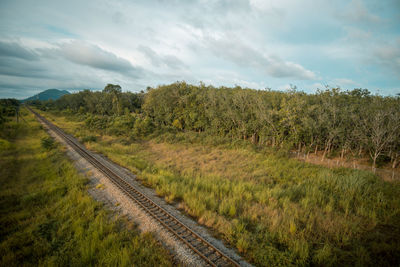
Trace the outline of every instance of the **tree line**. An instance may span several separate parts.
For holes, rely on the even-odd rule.
[[[95,114],[109,116],[122,115],[126,112],[135,112],[139,114],[143,96],[143,93],[122,92],[121,86],[117,85],[109,84],[101,91],[92,91],[88,89],[72,94],[63,95],[63,96],[55,101],[51,100],[46,101],[34,100],[28,102],[28,104],[42,106],[48,108],[52,108],[60,110],[70,110],[74,112]]]
[[[323,157],[333,154],[355,157],[369,154],[374,169],[379,159],[390,161],[394,169],[400,161],[400,97],[373,95],[366,89],[342,90],[338,88],[327,88],[312,94],[296,91],[296,87],[286,92],[267,90],[254,90],[237,86],[233,88],[207,86],[203,84],[193,85],[181,81],[172,84],[159,86],[140,93],[122,92],[118,85],[107,85],[102,92],[83,91],[62,97],[56,101],[51,101],[44,104],[47,108],[63,110],[67,109],[73,112],[93,114],[98,117],[91,117],[92,121],[106,118],[112,122],[119,117],[132,118],[127,120],[128,128],[140,133],[149,133],[155,130],[159,132],[170,131],[194,131],[216,136],[228,137],[232,139],[244,139],[260,146],[283,147],[309,153],[321,153]]]

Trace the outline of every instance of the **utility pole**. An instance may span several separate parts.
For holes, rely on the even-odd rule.
[[[19,106],[16,106],[16,118],[18,124],[19,122]]]

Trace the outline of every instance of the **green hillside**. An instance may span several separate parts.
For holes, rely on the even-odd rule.
[[[23,100],[21,101],[24,102],[32,100],[47,100],[51,99],[56,100],[62,96],[66,94],[70,94],[71,93],[66,90],[52,89],[48,89],[46,90],[41,92],[35,95],[30,97]]]

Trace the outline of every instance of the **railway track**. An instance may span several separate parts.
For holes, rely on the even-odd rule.
[[[143,193],[127,182],[119,175],[96,159],[91,152],[69,135],[65,133],[59,128],[42,116],[28,107],[27,107],[35,116],[64,140],[78,153],[100,171],[127,196],[140,206],[144,211],[156,220],[165,228],[185,244],[211,266],[240,266],[239,263],[234,260],[207,241],[166,210],[153,201]]]

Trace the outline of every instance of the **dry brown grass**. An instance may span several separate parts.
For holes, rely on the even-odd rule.
[[[148,154],[147,160],[176,170],[184,174],[198,176],[202,176],[210,174],[230,179],[250,180],[258,177],[267,175],[267,170],[259,168],[260,155],[244,150],[230,150],[198,145],[193,145],[158,143],[151,141],[147,141],[141,146]]]
[[[342,167],[362,170],[373,171],[370,163],[370,159],[365,157],[360,158],[356,158],[352,157],[350,159],[345,157],[342,158],[339,156],[328,158],[323,158],[323,152],[318,152],[317,154],[311,153],[307,155],[302,153],[298,155],[294,152],[293,156],[298,159],[305,162],[323,166],[331,168],[335,168]],[[384,180],[389,182],[394,181],[400,181],[400,170],[398,167],[394,169],[392,168],[390,162],[385,165],[375,169],[375,173]]]

